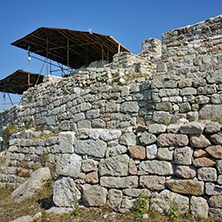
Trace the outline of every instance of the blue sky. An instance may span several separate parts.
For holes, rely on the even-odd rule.
[[[18,69],[28,70],[27,53],[25,50],[9,45],[14,41],[26,35],[40,27],[68,28],[67,29],[86,31],[90,28],[94,32],[102,34],[111,35],[118,41],[134,53],[137,54],[141,51],[141,44],[144,39],[149,38],[157,38],[161,40],[162,33],[170,30],[197,23],[218,15],[222,14],[222,0],[152,0],[59,0],[0,0],[0,68],[0,80]],[[31,59],[31,64],[30,71],[36,73],[40,71],[42,64]],[[3,102],[1,98],[0,103],[0,109],[1,111]]]

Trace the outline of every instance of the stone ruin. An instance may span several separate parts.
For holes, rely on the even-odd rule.
[[[163,33],[161,41],[154,39],[146,39],[142,45],[142,52],[138,55],[127,53],[116,54],[113,58],[113,62],[102,68],[89,67],[68,78],[62,78],[50,76],[45,77],[44,83],[24,92],[22,105],[10,108],[0,114],[2,133],[10,126],[17,131],[9,137],[6,162],[0,173],[0,188],[10,187],[14,188],[25,181],[24,173],[19,175],[24,167],[29,168],[28,173],[37,168],[49,166],[58,177],[54,184],[54,194],[53,199],[56,207],[70,209],[74,206],[77,199],[84,205],[90,207],[99,207],[107,204],[116,211],[124,212],[132,208],[140,193],[144,190],[149,198],[149,209],[168,214],[173,200],[179,207],[178,212],[182,214],[190,212],[193,217],[211,217],[217,220],[222,219],[222,75],[222,16],[218,16],[200,23]]]

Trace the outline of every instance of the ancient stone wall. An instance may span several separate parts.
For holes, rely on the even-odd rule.
[[[105,68],[90,68],[78,73],[73,77],[65,78],[45,79],[44,83],[25,92],[23,96],[23,105],[11,108],[0,114],[2,126],[11,124],[20,131],[10,137],[6,163],[0,179],[13,183],[20,183],[18,175],[26,165],[32,170],[47,165],[55,168],[55,174],[59,177],[55,183],[54,200],[57,207],[74,207],[75,190],[81,191],[80,195],[82,203],[87,206],[100,206],[106,203],[115,210],[122,212],[131,208],[144,187],[150,202],[149,208],[167,214],[174,200],[179,206],[179,213],[191,212],[192,216],[214,217],[221,220],[222,184],[222,74],[221,70],[222,40],[221,36],[222,28],[222,17],[219,16],[201,23],[168,32],[163,34],[162,57],[158,50],[159,42],[152,39],[144,42],[144,51],[139,55],[123,54],[114,56],[114,62]],[[73,199],[61,197],[61,193],[68,193],[73,195]],[[31,127],[31,129],[21,129]]]

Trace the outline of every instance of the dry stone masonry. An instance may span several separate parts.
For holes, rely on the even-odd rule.
[[[18,132],[9,137],[9,147],[7,151],[6,165],[2,168],[0,176],[0,187],[10,186],[15,187],[26,180],[26,176],[36,169],[47,166],[54,170],[54,174],[58,177],[54,185],[54,202],[57,207],[73,208],[78,200],[87,207],[100,207],[107,203],[113,210],[123,212],[132,208],[140,193],[144,190],[149,198],[149,209],[168,214],[174,201],[179,207],[178,212],[182,214],[190,212],[193,217],[212,217],[216,219],[222,219],[222,89],[222,15],[200,23],[164,33],[162,37],[162,43],[155,39],[146,39],[142,45],[142,51],[138,56],[128,53],[116,54],[113,59],[113,63],[107,65],[103,68],[89,68],[79,71],[70,78],[46,77],[43,84],[30,89],[24,93],[22,106],[15,106],[0,114],[2,128],[12,125]]]

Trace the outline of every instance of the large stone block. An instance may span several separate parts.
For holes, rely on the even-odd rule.
[[[150,176],[140,176],[140,186],[144,187],[150,190],[161,190],[165,189],[165,177],[161,176],[152,176],[148,175]]]
[[[138,102],[125,102],[121,104],[120,111],[124,113],[137,113],[139,111],[139,107]]]
[[[99,166],[99,172],[100,176],[127,176],[129,172],[129,166],[128,168],[129,163],[129,159],[128,155],[124,155],[120,156],[117,156],[104,159],[101,160]]]
[[[211,145],[210,141],[202,134],[200,135],[194,135],[190,137],[190,143],[191,147],[196,148],[204,148]]]
[[[160,213],[169,214],[170,214],[170,209],[173,207],[174,201],[178,207],[178,211],[176,211],[180,214],[185,214],[188,212],[189,206],[189,198],[179,194],[172,192],[168,190],[164,190],[161,192],[155,197],[151,199],[150,208],[150,210],[156,211]]]
[[[133,145],[132,144],[129,148],[130,157],[132,158],[139,159],[145,159],[146,157],[146,151],[145,147],[141,146]]]
[[[170,146],[180,147],[188,145],[189,142],[188,137],[187,135],[181,134],[172,134],[168,133],[170,134],[162,134],[158,136],[157,141],[157,145],[160,147],[172,147]]]
[[[206,77],[206,78],[209,84],[210,83],[222,83],[222,71],[220,70],[217,70],[209,72],[207,76]]]
[[[222,147],[221,145],[218,145],[214,146],[210,146],[205,149],[207,152],[208,153],[213,157],[216,159],[222,159]]]
[[[193,180],[177,180],[171,179],[167,181],[165,183],[172,191],[183,194],[189,194],[199,196],[203,194],[204,192],[204,183],[199,181]]]
[[[107,177],[105,176],[100,178],[100,185],[104,187],[111,188],[121,189],[124,188],[134,188],[138,187],[138,177],[136,176],[120,177]]]
[[[222,185],[218,185],[214,183],[210,182],[208,183],[206,183],[205,186],[205,191],[207,195],[221,195],[222,193]]]
[[[208,201],[210,206],[214,208],[222,208],[222,193],[221,195],[211,196]]]
[[[222,219],[222,212],[221,208],[209,208],[209,217],[210,217],[216,220],[217,221],[221,221]]]
[[[105,153],[107,149],[107,143],[101,140],[94,140],[88,139],[90,140],[77,140],[75,146],[75,152],[78,154],[87,155],[101,158],[105,156]]]
[[[208,214],[209,206],[208,208],[207,200],[201,197],[197,197],[193,196],[191,197],[190,208],[192,217],[196,217],[194,218],[201,217],[208,218]]]
[[[196,170],[188,166],[177,166],[177,167],[175,172],[176,176],[186,179],[194,178],[196,175]]]
[[[105,131],[101,131],[100,134],[100,139],[105,141],[109,141],[117,139],[121,136],[121,130],[103,130]]]
[[[95,185],[90,187],[84,186],[83,187],[83,201],[84,205],[91,207],[98,207],[102,206],[106,203],[107,191],[105,188],[97,185]]]
[[[151,174],[162,175],[173,175],[173,167],[171,163],[171,162],[155,160],[146,160],[148,161],[143,161],[139,164],[138,168],[140,176],[141,175]]]
[[[73,179],[69,177],[59,177],[55,183],[54,184],[54,188],[53,201],[57,207],[74,207],[77,201],[81,198],[81,194],[79,190],[77,189]]]
[[[156,140],[156,136],[153,134],[147,132],[143,132],[139,138],[140,142],[144,145],[146,145],[153,144]]]
[[[222,132],[218,132],[218,133],[210,135],[210,138],[211,142],[217,145],[222,145]]]
[[[60,132],[59,135],[59,149],[61,152],[62,153],[73,153],[74,151],[75,137],[75,133],[73,132]]]
[[[121,190],[114,189],[110,189],[108,193],[108,204],[110,207],[111,208],[115,210],[116,211],[118,211],[121,207],[122,200],[123,198],[123,194]]]
[[[187,123],[181,126],[180,131],[181,133],[186,134],[199,134],[203,133],[205,126],[204,124],[197,122],[190,122],[188,123]]]
[[[61,154],[58,159],[57,161],[56,168],[56,172],[58,175],[69,176],[75,178],[77,178],[79,176],[81,164],[81,157],[75,154]]]
[[[201,158],[197,158],[193,161],[192,165],[193,163],[193,166],[197,168],[202,167],[212,167],[216,165],[216,162],[213,160],[207,157],[199,157]]]
[[[222,108],[222,104],[208,104],[204,106],[200,109],[199,116],[202,119],[219,120],[221,120],[222,118],[222,111],[221,113]]]

